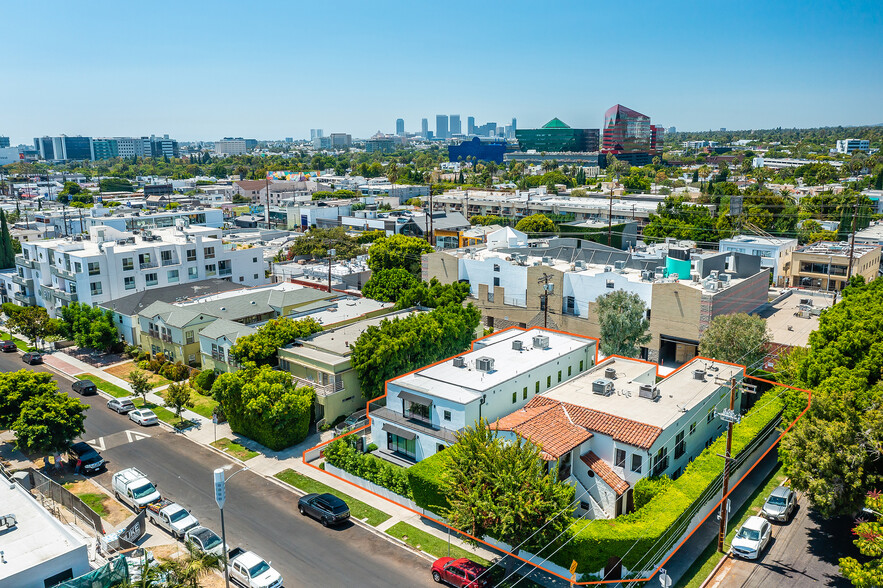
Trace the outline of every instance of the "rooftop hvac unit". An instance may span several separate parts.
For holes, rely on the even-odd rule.
[[[544,335],[534,335],[532,342],[534,348],[545,349],[549,349],[549,337]]]
[[[802,305],[812,306],[814,304],[813,303],[812,299],[806,298],[802,298],[799,300],[799,304]]]
[[[718,270],[711,270],[709,276],[712,279],[717,280],[718,278],[719,273]]]
[[[654,277],[658,279],[664,277],[665,273],[665,267],[656,267],[654,273]]]
[[[523,348],[523,342],[520,340],[513,340],[512,343],[512,349],[514,350],[521,351]]]
[[[576,269],[585,269],[586,265],[584,261],[582,260],[577,260],[574,265]]]
[[[693,272],[691,274],[691,278],[692,282],[697,283],[699,283],[701,279],[700,274]]]
[[[710,281],[712,282],[708,282],[705,284],[705,288],[710,291],[716,291],[718,288],[718,282],[714,281]]]
[[[653,400],[659,397],[660,395],[656,387],[652,385],[648,384],[641,384],[639,387],[639,397]]]
[[[547,264],[551,263],[551,258],[547,256],[543,256],[542,258],[542,262],[543,264]]]
[[[732,277],[730,274],[723,273],[719,275],[719,280],[721,284],[725,286],[729,286],[731,281]]]
[[[649,281],[653,279],[653,273],[647,270],[642,270],[641,275],[642,280]]]
[[[455,357],[453,360],[453,366],[456,367],[461,368],[466,366],[466,364],[465,359],[461,356],[459,357]]]
[[[613,266],[606,265],[604,269],[605,273],[609,273],[613,271]]]
[[[476,360],[476,367],[479,371],[488,372],[493,371],[494,367],[494,359],[489,357],[481,357]]]
[[[693,373],[693,376],[694,380],[704,381],[706,373],[705,370],[701,369],[694,369],[692,373]]]
[[[624,260],[614,261],[614,268],[617,270],[624,270],[625,268],[625,262]]]
[[[669,275],[669,278],[671,282],[676,282],[680,280],[680,277],[678,273],[673,273]]]
[[[614,391],[614,382],[608,379],[604,378],[600,378],[593,381],[592,385],[592,389],[593,393],[606,396],[610,396]]]
[[[607,367],[604,371],[604,377],[612,380],[616,378],[616,372],[615,368],[611,367]]]

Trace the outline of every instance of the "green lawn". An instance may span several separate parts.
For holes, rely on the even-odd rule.
[[[97,387],[104,392],[114,397],[119,398],[130,396],[133,394],[132,393],[116,385],[106,381],[97,376],[90,374],[82,374],[77,376],[78,379],[91,381],[96,384]]]
[[[773,489],[782,484],[786,478],[785,474],[780,470],[781,465],[779,462],[774,468],[761,486],[757,487],[742,507],[733,513],[728,524],[728,533],[725,539],[725,550],[728,550],[737,530],[745,521],[748,517],[756,515]],[[715,537],[682,577],[675,585],[675,588],[695,588],[701,585],[724,555],[717,552],[717,538]]]
[[[226,437],[211,443],[211,445],[243,461],[245,461],[259,455],[258,452],[250,450]]]
[[[107,516],[108,511],[103,502],[107,499],[107,495],[96,493],[79,494],[79,498],[90,508],[101,517]]]
[[[306,493],[330,493],[345,501],[349,507],[352,517],[364,520],[373,527],[389,519],[391,515],[370,506],[347,495],[322,483],[298,473],[289,468],[275,475],[278,479]]]
[[[411,546],[421,550],[435,557],[444,557],[448,556],[456,558],[464,557],[483,565],[489,565],[488,561],[461,548],[452,544],[449,553],[447,540],[428,533],[404,522],[399,522],[389,528],[386,532]]]
[[[25,352],[29,350],[29,345],[25,342],[10,334],[4,332],[0,332],[0,339],[8,339],[13,340],[18,349]]]
[[[198,393],[193,388],[188,386],[191,391],[190,399],[193,404],[193,407],[185,407],[206,418],[210,419],[212,418],[214,409],[219,405],[213,398]],[[157,392],[161,397],[166,398],[166,390]]]

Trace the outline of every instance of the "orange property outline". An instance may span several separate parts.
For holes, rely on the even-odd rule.
[[[542,327],[533,327],[529,329],[513,326],[476,339],[468,351],[416,369],[391,379],[385,383],[385,392],[382,396],[368,401],[366,407],[366,415],[369,420],[368,424],[303,451],[302,458],[305,465],[364,491],[444,527],[460,535],[478,542],[496,551],[501,551],[498,547],[451,526],[444,522],[407,507],[313,465],[306,460],[306,453],[322,447],[336,440],[371,427],[370,407],[371,403],[386,397],[388,393],[389,382],[452,359],[473,351],[475,343],[485,338],[513,329],[526,332],[532,330],[543,330],[595,341],[595,367],[598,363],[599,339]],[[743,368],[743,380],[748,378],[780,387],[787,388],[808,394],[808,404],[779,436],[775,441],[712,508],[709,512],[696,526],[654,570],[645,578],[630,579],[629,582],[646,582],[652,579],[691,536],[699,529],[751,472],[781,440],[808,410],[812,400],[812,391],[752,376],[744,375],[747,366],[699,356],[697,358]],[[572,582],[571,578],[559,574],[512,553],[505,551],[508,555],[576,586],[622,583],[622,579]],[[615,355],[610,356],[655,365],[657,377],[665,378],[677,372],[688,364],[683,365],[665,376],[659,376],[659,365],[652,362]]]

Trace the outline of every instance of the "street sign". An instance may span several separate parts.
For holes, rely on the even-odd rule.
[[[214,470],[214,483],[215,499],[220,509],[223,509],[225,501],[225,471],[222,467]]]
[[[569,570],[571,574],[575,574],[576,572],[577,567],[577,563],[574,559],[569,569]]]

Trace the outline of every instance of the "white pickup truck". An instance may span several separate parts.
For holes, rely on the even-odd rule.
[[[115,497],[137,511],[143,510],[148,505],[161,499],[160,493],[144,474],[135,468],[129,468],[112,475],[112,486]]]
[[[230,577],[237,583],[248,588],[277,588],[282,586],[283,580],[282,576],[266,562],[252,551],[246,551],[241,548],[235,548],[228,553],[228,568]]]
[[[199,525],[199,521],[182,506],[169,500],[164,499],[148,505],[146,510],[147,518],[156,525],[164,529],[178,539],[182,539],[187,531]]]

